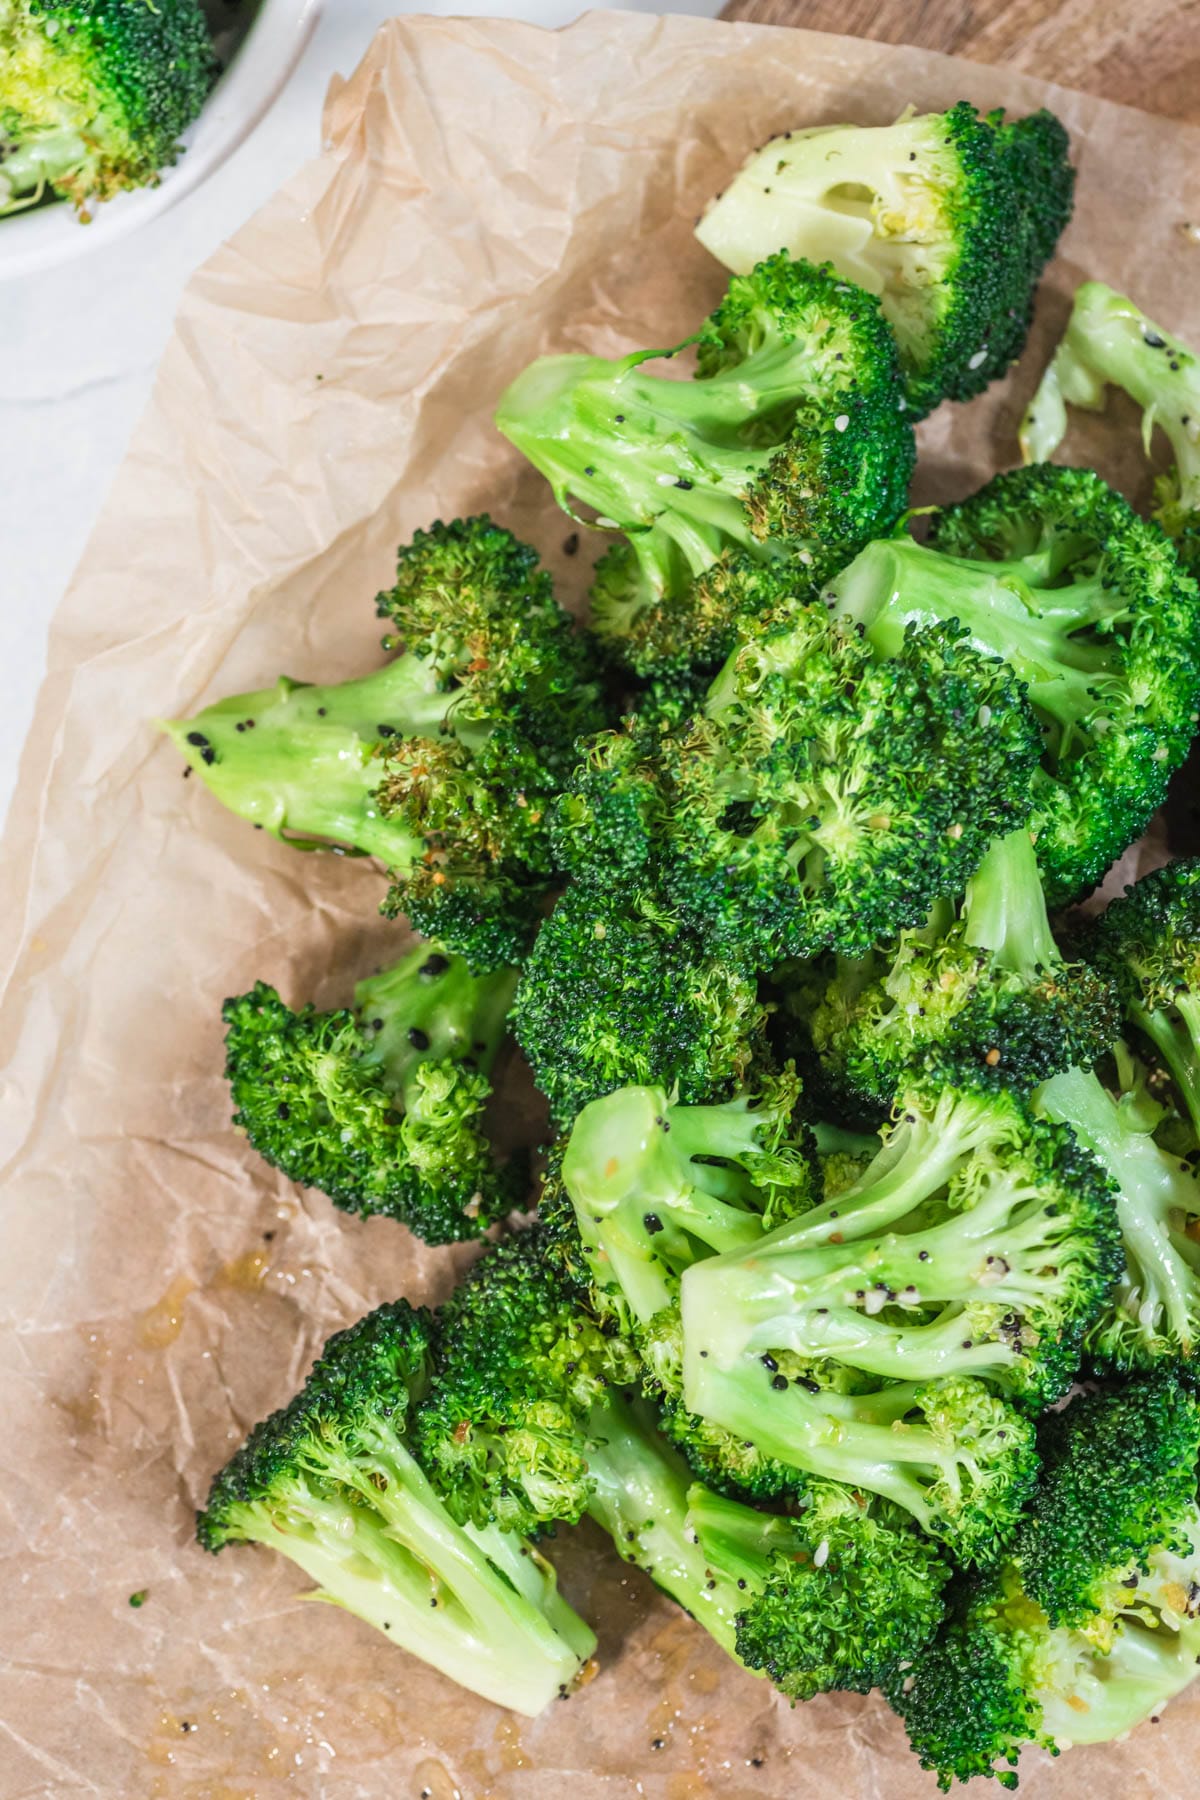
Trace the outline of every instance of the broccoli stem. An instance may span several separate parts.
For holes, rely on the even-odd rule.
[[[1143,434],[1147,450],[1155,427],[1161,427],[1169,438],[1177,469],[1179,506],[1186,511],[1200,507],[1200,370],[1195,355],[1152,324],[1133,303],[1100,282],[1086,282],[1077,291],[1067,330],[1026,413],[1019,436],[1025,462],[1049,461],[1067,433],[1067,404],[1091,411],[1103,410],[1107,385],[1114,384],[1128,393],[1143,412]]]
[[[1153,1714],[1159,1714],[1166,1703],[1194,1680],[1200,1655],[1200,1622],[1192,1621],[1176,1631],[1125,1620],[1108,1654],[1094,1654],[1071,1671],[1068,1695],[1055,1688],[1038,1688],[1043,1727],[1061,1752],[1079,1744],[1116,1740]],[[1051,1670],[1055,1644],[1069,1638],[1066,1632],[1055,1632],[1044,1661]],[[1063,1652],[1066,1657],[1078,1653],[1073,1643],[1066,1643]]]
[[[696,1255],[736,1248],[756,1240],[761,1233],[760,1213],[731,1197],[755,1192],[742,1172],[690,1161],[699,1154],[730,1156],[757,1148],[757,1117],[749,1107],[670,1107],[662,1090],[628,1086],[589,1104],[577,1118],[563,1161],[563,1179],[575,1205],[581,1236],[603,1286],[605,1270],[611,1272],[638,1323],[645,1324],[675,1297],[667,1266],[695,1261]]]
[[[1200,996],[1184,990],[1175,995],[1173,1004],[1182,1024],[1177,1027],[1167,1012],[1161,1009],[1150,1009],[1137,1000],[1127,1005],[1128,1016],[1156,1046],[1176,1082],[1191,1118],[1196,1134],[1200,1139]]]
[[[796,402],[805,360],[804,345],[784,339],[753,353],[753,378],[740,364],[700,381],[673,380],[641,373],[646,361],[675,355],[677,350],[638,352],[617,361],[579,355],[546,357],[528,367],[505,392],[495,417],[499,429],[545,474],[563,510],[573,512],[573,502],[593,508],[598,525],[627,532],[652,589],[660,591],[680,560],[686,573],[698,576],[731,544],[761,555],[743,504],[746,491],[767,466],[773,445],[754,449],[754,421]]]
[[[690,1471],[655,1430],[642,1408],[613,1394],[593,1410],[588,1419],[588,1467],[594,1485],[587,1512],[610,1536],[623,1559],[640,1567],[706,1629],[723,1650],[736,1659],[736,1619],[746,1602],[734,1580],[711,1568],[689,1518]]]
[[[390,1093],[399,1094],[406,1109],[414,1101],[416,1069],[425,1062],[471,1060],[483,1075],[489,1074],[503,1039],[519,972],[508,968],[477,976],[462,957],[448,955],[435,943],[422,943],[394,965],[359,983],[355,989],[355,1004],[367,1049],[362,1061],[381,1067]]]
[[[734,1368],[725,1369],[707,1352],[708,1340],[701,1321],[688,1320],[688,1282],[684,1281],[684,1400],[688,1409],[754,1443],[763,1454],[796,1468],[878,1494],[902,1506],[930,1535],[945,1536],[945,1503],[938,1490],[953,1503],[981,1472],[970,1450],[959,1441],[939,1439],[926,1424],[909,1422],[907,1415],[921,1408],[921,1388],[901,1382],[871,1394],[842,1395],[823,1390],[815,1396],[798,1383],[776,1386],[784,1378],[770,1373],[755,1356],[744,1356]]]
[[[1135,1130],[1094,1074],[1076,1068],[1052,1078],[1035,1093],[1035,1106],[1051,1120],[1069,1125],[1081,1142],[1099,1158],[1118,1184],[1116,1203],[1126,1255],[1126,1274],[1113,1304],[1150,1333],[1157,1329],[1164,1314],[1172,1335],[1188,1354],[1195,1343],[1196,1322],[1193,1316],[1200,1293],[1200,1246],[1186,1235],[1185,1221],[1200,1217],[1200,1187],[1180,1163],[1162,1151],[1148,1134]]]
[[[793,1249],[794,1226],[783,1226],[737,1256],[707,1259],[684,1279],[685,1335],[692,1317],[702,1320],[708,1356],[727,1369],[740,1357],[789,1351],[813,1362],[829,1356],[869,1373],[896,1379],[922,1380],[975,1372],[992,1374],[1019,1361],[1022,1346],[984,1331],[976,1341],[963,1312],[973,1299],[994,1308],[1021,1307],[1057,1291],[1057,1279],[1046,1272],[1060,1250],[1057,1221],[1044,1213],[1034,1184],[999,1178],[982,1191],[972,1205],[928,1229],[882,1237],[860,1236],[854,1209],[843,1194],[840,1220],[852,1242]],[[944,1315],[908,1326],[879,1318],[884,1306],[923,1307],[944,1301]]]
[[[844,1216],[852,1207],[855,1233],[861,1236],[883,1232],[947,1184],[963,1161],[990,1138],[995,1129],[994,1114],[987,1098],[946,1092],[931,1113],[907,1116],[853,1187],[805,1213],[785,1227],[794,1250],[823,1249],[844,1229]],[[749,1241],[762,1244],[761,1234]]]
[[[993,842],[967,888],[964,910],[964,939],[968,945],[989,951],[996,966],[1028,977],[1040,970],[1059,966],[1061,959],[1050,928],[1036,855],[1028,830],[1019,829]]]
[[[392,869],[408,873],[425,848],[418,836],[382,813],[374,795],[386,773],[379,752],[389,737],[436,737],[451,722],[456,692],[445,687],[437,667],[424,658],[401,656],[369,676],[333,685],[308,685],[282,677],[274,687],[223,699],[191,719],[162,721],[163,728],[216,797],[238,815],[303,848],[331,842],[380,859]],[[468,725],[460,735],[475,738],[479,730]]]
[[[1028,686],[1031,703],[1057,725],[1059,738],[1050,748],[1061,756],[1074,729],[1097,709],[1104,677],[1114,665],[1112,651],[1091,635],[1121,610],[1125,599],[1096,578],[1078,578],[1061,587],[1053,585],[1078,549],[1067,533],[1024,557],[1008,561],[974,561],[925,547],[906,537],[875,541],[831,585],[836,611],[865,626],[867,638],[880,656],[893,657],[900,652],[908,625],[958,619],[977,649],[1004,660]]]
[[[86,163],[88,152],[84,140],[77,132],[67,127],[57,126],[30,133],[23,132],[21,143],[7,146],[0,169],[0,217],[34,204],[42,195],[47,186],[52,186]]]
[[[241,1536],[280,1550],[320,1585],[313,1597],[348,1610],[455,1681],[499,1704],[533,1716],[572,1684],[596,1643],[591,1631],[573,1614],[568,1633],[561,1630],[570,1609],[556,1596],[549,1566],[537,1562],[517,1582],[510,1577],[517,1546],[494,1528],[470,1533],[454,1524],[409,1453],[381,1426],[372,1445],[358,1445],[352,1458],[330,1440],[320,1440],[324,1461],[310,1448],[304,1474],[267,1500],[246,1502],[230,1511]]]

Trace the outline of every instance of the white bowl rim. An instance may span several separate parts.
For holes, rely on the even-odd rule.
[[[36,270],[60,264],[114,241],[170,208],[214,172],[235,151],[269,110],[293,71],[316,26],[323,0],[262,0],[247,33],[195,121],[180,137],[186,151],[176,164],[164,171],[159,185],[121,194],[97,207],[89,224],[80,224],[69,205],[61,203],[0,219],[0,281],[30,274]]]

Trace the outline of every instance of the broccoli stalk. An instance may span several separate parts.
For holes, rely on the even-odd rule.
[[[36,204],[49,189],[71,201],[85,220],[88,206],[126,189],[156,184],[162,169],[175,163],[180,152],[179,136],[200,111],[216,79],[219,67],[200,0],[57,0],[2,0],[0,7],[0,217]]]
[[[1174,472],[1159,481],[1157,517],[1171,536],[1179,538],[1181,554],[1193,574],[1200,574],[1200,363],[1193,352],[1147,318],[1133,302],[1099,281],[1088,281],[1077,290],[1066,331],[1024,416],[1019,437],[1025,462],[1043,462],[1055,453],[1068,431],[1068,404],[1090,411],[1103,411],[1109,385],[1125,391],[1142,410],[1143,441],[1148,455],[1155,429],[1165,432],[1174,458]]]
[[[1054,1751],[1117,1738],[1162,1707],[1195,1677],[1200,1643],[1200,1516],[1196,1501],[1200,1415],[1195,1398],[1169,1373],[1077,1399],[1065,1412],[1047,1414],[1038,1432],[1043,1471],[1009,1561],[1002,1569],[960,1585],[946,1625],[910,1665],[884,1679],[886,1695],[907,1726],[913,1749],[943,1788],[978,1775],[993,1775],[1007,1789],[1018,1784],[1012,1766],[1000,1773],[997,1761],[1015,1765],[1025,1744],[1038,1743]]]
[[[333,685],[299,683],[283,676],[271,688],[235,695],[212,704],[193,718],[163,722],[163,727],[192,769],[201,774],[208,789],[231,812],[300,849],[339,846],[351,854],[376,857],[400,877],[414,871],[424,851],[423,839],[404,819],[385,812],[379,791],[385,777],[387,748],[392,737],[436,738],[446,723],[457,697],[436,667],[416,656],[403,656],[368,676]]]
[[[820,581],[878,532],[890,529],[904,504],[913,460],[912,426],[903,409],[893,342],[875,301],[824,271],[777,255],[731,282],[726,297],[699,332],[696,382],[645,373],[646,363],[682,351],[637,351],[616,361],[582,355],[545,357],[524,371],[504,394],[495,418],[500,430],[547,476],[559,504],[582,524],[577,508],[589,508],[597,526],[623,532],[628,542],[601,566],[594,626],[641,673],[658,660],[686,662],[690,584],[728,553],[795,559],[801,580]],[[698,640],[706,637],[706,602],[698,607]]]
[[[428,1384],[433,1327],[430,1317],[399,1302],[383,1306],[327,1343],[300,1395],[258,1426],[216,1479],[197,1526],[201,1544],[215,1552],[232,1542],[258,1543],[280,1551],[319,1584],[315,1597],[348,1610],[464,1687],[525,1714],[536,1715],[557,1696],[569,1692],[597,1643],[592,1632],[557,1593],[553,1569],[532,1546],[493,1527],[478,1529],[456,1525],[413,1458],[408,1441],[409,1415]]]
[[[502,1043],[517,977],[512,969],[476,976],[463,959],[427,942],[355,989],[355,1009],[321,1013],[310,1004],[292,1012],[265,983],[225,1003],[227,1071],[236,1108],[234,1119],[261,1155],[295,1181],[318,1188],[345,1210],[396,1217],[431,1244],[475,1236],[522,1201],[527,1179],[526,1159],[517,1154],[499,1168],[482,1127],[492,1065]]]
[[[901,935],[889,959],[880,951],[858,969],[839,968],[823,988],[806,968],[787,1002],[803,1018],[827,1079],[839,1095],[848,1091],[856,1111],[863,1103],[886,1110],[900,1087],[916,1078],[1027,1091],[1056,1072],[1078,1065],[1090,1066],[1107,1052],[1120,1027],[1115,987],[1085,962],[1066,963],[1050,930],[1035,852],[1028,831],[1022,828],[994,842],[968,884],[957,920],[941,902],[925,927]]]
[[[555,875],[546,813],[573,763],[575,738],[601,724],[598,687],[589,677],[586,646],[557,602],[534,552],[483,516],[421,531],[398,554],[396,583],[377,598],[378,611],[398,628],[383,644],[403,654],[372,675],[328,687],[280,680],[275,687],[222,700],[191,719],[164,722],[164,728],[215,796],[240,816],[303,848],[335,847],[382,861],[393,879],[384,911],[406,912],[417,930],[443,938],[479,966],[515,961],[536,929],[537,907]]]
[[[1190,1358],[1200,1342],[1200,1243],[1193,1234],[1193,1222],[1200,1219],[1200,1181],[1188,1166],[1160,1148],[1150,1134],[1150,1127],[1134,1108],[1115,1102],[1094,1074],[1075,1069],[1050,1079],[1034,1096],[1035,1107],[1047,1118],[1069,1125],[1076,1138],[1098,1158],[1113,1180],[1125,1265],[1110,1304],[1089,1335],[1088,1347],[1096,1363],[1119,1370],[1145,1369],[1164,1359]]]
[[[1091,471],[1040,466],[997,477],[975,496],[939,515],[927,547],[902,537],[870,545],[831,585],[826,598],[836,614],[862,626],[877,653],[894,655],[912,624],[955,619],[979,651],[1003,659],[1025,685],[1046,737],[1041,765],[1033,777],[1033,827],[1049,906],[1077,899],[1144,828],[1192,741],[1200,679],[1193,648],[1200,625],[1200,595],[1157,528],[1141,519]]]
[[[696,229],[697,238],[728,268],[743,273],[782,244],[792,256],[831,262],[843,278],[878,296],[898,342],[908,401],[917,417],[947,398],[967,399],[1005,372],[1024,344],[1037,279],[1070,215],[1073,183],[1064,128],[1046,112],[1005,127],[962,102],[942,114],[915,115],[909,110],[892,126],[834,125],[791,131],[755,151],[722,194],[711,203]]]
[[[1034,1121],[1015,1100],[945,1091],[932,1100],[909,1091],[876,1159],[853,1186],[746,1246],[689,1268],[682,1281],[686,1391],[703,1392],[711,1369],[717,1377],[739,1370],[752,1394],[762,1380],[761,1367],[819,1388],[831,1363],[870,1376],[921,1383],[972,1375],[989,1381],[1035,1411],[1061,1397],[1076,1374],[1084,1334],[1098,1316],[1121,1266],[1119,1235],[1108,1182],[1065,1131]]]
[[[1098,923],[1088,951],[1099,969],[1116,983],[1128,1022],[1153,1044],[1176,1083],[1191,1120],[1195,1136],[1200,1141],[1200,858],[1175,862],[1142,878],[1108,907]]]

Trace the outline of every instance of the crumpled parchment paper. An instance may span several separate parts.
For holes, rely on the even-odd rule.
[[[3,856],[3,1252],[0,1256],[0,1795],[232,1800],[286,1795],[484,1800],[802,1800],[820,1793],[900,1800],[932,1793],[881,1702],[831,1697],[792,1712],[582,1531],[559,1540],[563,1585],[600,1630],[601,1674],[534,1724],[508,1717],[422,1668],[349,1617],[301,1599],[302,1579],[281,1559],[249,1550],[209,1559],[191,1541],[193,1507],[248,1425],[292,1393],[325,1335],[396,1292],[437,1300],[469,1251],[426,1251],[388,1221],[356,1222],[272,1175],[230,1130],[218,1007],[259,976],[330,1005],[403,941],[374,911],[383,886],[370,865],[292,852],[222,813],[149,722],[274,678],[348,676],[378,655],[372,601],[400,540],[429,519],[486,508],[540,545],[572,601],[583,595],[592,546],[567,556],[570,527],[489,421],[495,397],[530,357],[547,350],[618,351],[681,338],[718,297],[723,276],[691,238],[692,220],[749,149],[780,129],[849,117],[886,122],[904,105],[1055,106],[1073,131],[1080,209],[1042,296],[1033,351],[1007,386],[925,425],[917,499],[954,497],[1015,457],[1015,423],[1077,280],[1090,273],[1128,287],[1169,327],[1200,334],[1200,133],[1017,76],[876,43],[689,20],[594,14],[556,35],[514,23],[413,19],[394,22],[327,106],[327,147],[193,279],[152,400],[53,632],[50,662]],[[1084,1793],[1156,1800],[1192,1792],[1200,1739],[1200,1688],[1123,1745],[1024,1762],[1030,1800]],[[1147,484],[1129,411],[1074,431],[1067,450],[1143,494]]]

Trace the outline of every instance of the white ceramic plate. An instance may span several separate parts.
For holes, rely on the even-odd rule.
[[[323,0],[261,0],[256,9],[244,0],[249,21],[240,37],[219,34],[218,43],[228,56],[227,67],[198,117],[180,139],[186,150],[174,166],[164,171],[159,186],[123,194],[97,207],[90,224],[80,224],[69,205],[59,202],[0,219],[0,281],[74,258],[129,232],[171,206],[206,179],[238,147],[278,97],[313,32]]]

